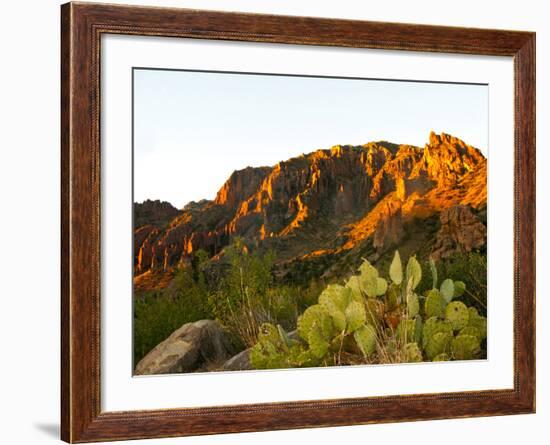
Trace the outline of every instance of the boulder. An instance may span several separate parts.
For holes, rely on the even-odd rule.
[[[246,349],[231,358],[224,363],[222,369],[224,371],[234,371],[249,370],[253,369],[250,360],[250,349]]]
[[[208,365],[222,363],[231,357],[232,348],[226,334],[217,322],[212,320],[201,320],[196,322],[185,324],[175,331],[165,340],[159,344],[144,357],[137,365],[135,371],[136,375],[166,374],[190,372],[195,371]]]

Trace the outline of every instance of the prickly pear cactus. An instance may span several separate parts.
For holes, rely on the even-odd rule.
[[[268,323],[264,323],[260,328],[259,334],[258,343],[251,348],[250,353],[250,360],[254,369],[262,369],[288,368],[318,366],[320,363],[319,359],[312,353],[311,349],[306,349],[304,345],[297,341],[290,339],[288,335],[280,325],[274,326]]]
[[[354,338],[359,348],[363,354],[365,358],[369,357],[376,351],[377,343],[377,335],[375,330],[372,326],[368,325],[364,325],[353,333]]]
[[[361,284],[359,276],[355,275],[350,277],[347,281],[345,285],[345,287],[351,290],[352,294],[355,299],[359,299],[363,298],[363,293]]]
[[[437,288],[438,279],[438,275],[436,266],[434,261],[432,257],[429,258],[429,263],[432,276],[432,288],[435,289]]]
[[[459,331],[458,335],[471,335],[477,337],[480,341],[482,340],[480,331],[476,327],[472,326],[466,326]]]
[[[399,306],[400,294],[400,287],[393,282],[388,288],[384,298],[384,302],[386,310],[391,311],[395,310]]]
[[[404,319],[400,321],[400,322],[396,330],[396,338],[403,344],[411,342],[415,337],[415,320]]]
[[[403,275],[402,264],[400,256],[398,251],[396,249],[389,271],[389,275],[393,283],[398,286],[402,283],[403,279]]]
[[[344,285],[330,284],[321,292],[317,303],[307,308],[297,320],[298,338],[292,340],[282,327],[266,324],[261,326],[257,344],[251,348],[250,355],[252,366],[259,369],[317,366],[358,363],[361,359],[365,362],[403,362],[465,360],[479,357],[487,332],[487,320],[472,307],[468,308],[458,299],[465,291],[464,282],[444,279],[439,286],[436,264],[430,259],[433,288],[425,293],[425,298],[415,292],[423,274],[420,265],[414,256],[410,257],[405,268],[396,250],[389,269],[389,282],[380,276],[378,270],[367,261],[360,266],[358,274],[349,278]]]
[[[449,352],[451,342],[453,337],[449,332],[437,332],[428,338],[424,349],[427,356],[431,361],[437,356],[441,354]]]
[[[459,335],[453,339],[451,347],[452,355],[455,360],[470,360],[474,358],[479,354],[480,350],[480,342],[477,336],[470,335]]]
[[[424,304],[424,310],[426,318],[437,317],[443,318],[445,312],[446,302],[437,289],[431,289],[426,294],[426,298]]]
[[[420,345],[422,344],[423,327],[423,323],[422,319],[418,314],[415,318],[415,342]]]
[[[469,317],[468,326],[475,327],[478,331],[480,340],[484,340],[487,336],[487,319],[479,314],[474,307],[468,308],[469,313]]]
[[[366,323],[367,317],[364,303],[353,301],[345,308],[345,319],[346,325],[345,330],[347,334],[352,333],[358,329]]]
[[[411,290],[413,290],[417,287],[421,280],[422,276],[422,270],[420,265],[414,256],[411,256],[407,264],[406,271],[406,282],[411,284]]]
[[[388,286],[388,285],[387,281],[383,278],[378,277],[377,280],[376,296],[382,296],[387,292]]]
[[[452,325],[454,331],[458,331],[462,329],[468,325],[469,319],[469,313],[468,309],[465,304],[459,301],[455,301],[448,304],[445,310],[445,319],[449,321]]]
[[[399,324],[396,330],[396,338],[403,344],[415,342],[419,344],[421,343],[422,333],[422,327],[423,329],[421,318],[418,316],[413,319],[403,319]]]
[[[360,288],[368,297],[375,297],[384,295],[386,291],[388,286],[386,280],[380,277],[377,269],[365,260],[359,269],[360,274],[358,277]]]
[[[466,286],[464,282],[460,281],[454,281],[454,299],[463,295],[466,289]]]
[[[330,338],[333,336],[334,328],[332,320],[328,311],[324,306],[318,304],[308,307],[303,314],[298,318],[297,327],[298,333],[301,338],[307,340],[312,330],[319,330],[324,338]]]
[[[265,323],[260,326],[258,338],[258,343],[251,349],[250,358],[253,367],[257,369],[282,368],[286,368],[290,366],[286,356],[289,351],[291,344],[287,342],[286,337],[282,337],[277,327],[268,323]]]
[[[306,349],[303,345],[293,345],[289,350],[287,358],[287,362],[290,363],[292,368],[301,367],[308,367],[319,366],[321,362],[311,351],[310,349]]]
[[[414,293],[409,293],[407,296],[407,314],[409,318],[413,318],[417,316],[419,313],[420,305],[418,296]]]
[[[307,334],[307,340],[311,353],[316,357],[320,359],[324,357],[327,353],[330,346],[330,342],[331,338],[325,334],[320,326],[313,324]]]
[[[353,299],[352,290],[349,288],[338,285],[331,284],[322,292],[319,298],[319,303],[329,314],[335,327],[338,331],[342,331],[346,329],[346,317],[345,313],[346,309],[352,300]]]
[[[406,344],[405,349],[406,362],[412,363],[413,362],[420,362],[423,360],[422,353],[417,343],[413,342],[414,343],[410,343]]]
[[[343,312],[351,300],[354,298],[351,289],[337,284],[329,284],[321,294],[318,299],[318,303],[326,307],[330,312],[333,310],[338,310]]]
[[[440,289],[440,293],[441,295],[448,304],[451,301],[454,296],[455,290],[453,281],[450,279],[445,279],[442,283]]]
[[[433,337],[437,333],[441,332],[450,334],[452,337],[453,331],[451,323],[445,320],[442,320],[436,317],[432,317],[424,322],[422,336],[422,344],[423,348],[426,348],[429,339]]]

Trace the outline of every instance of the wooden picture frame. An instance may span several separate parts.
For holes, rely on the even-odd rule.
[[[61,438],[70,443],[315,427],[528,413],[535,412],[535,33],[525,32],[281,16],[84,3],[68,3],[61,6],[61,172],[61,231],[62,235],[61,252]],[[117,34],[329,46],[507,56],[514,57],[515,87],[514,298],[514,388],[507,390],[410,395],[180,409],[120,412],[102,412],[100,402],[100,180],[100,37],[106,33]]]

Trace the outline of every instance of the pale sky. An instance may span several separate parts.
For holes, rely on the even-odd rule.
[[[474,85],[355,79],[280,76],[134,69],[134,201],[140,202],[146,199],[167,200],[179,209],[192,200],[211,199],[233,171],[250,166],[269,166],[298,155],[340,144],[360,145],[372,141],[384,140],[423,147],[428,140],[430,131],[449,133],[480,149],[487,157],[488,135],[488,86]]]

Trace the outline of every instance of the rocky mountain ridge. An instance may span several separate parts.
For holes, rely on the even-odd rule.
[[[135,281],[137,288],[151,286],[150,275],[161,275],[186,265],[199,249],[205,250],[212,259],[222,258],[225,247],[238,235],[252,249],[276,251],[279,274],[283,276],[298,263],[316,262],[318,275],[341,274],[363,255],[375,261],[391,248],[409,238],[428,245],[436,257],[443,257],[455,251],[465,251],[485,245],[486,233],[483,216],[487,198],[486,185],[487,161],[480,151],[455,137],[444,133],[439,135],[432,132],[425,147],[398,145],[383,141],[357,146],[338,146],[313,152],[281,162],[272,167],[247,168],[233,172],[212,201],[205,200],[187,205],[184,209],[169,216],[165,226],[152,224],[135,225],[134,248]],[[470,236],[458,233],[466,226]]]

